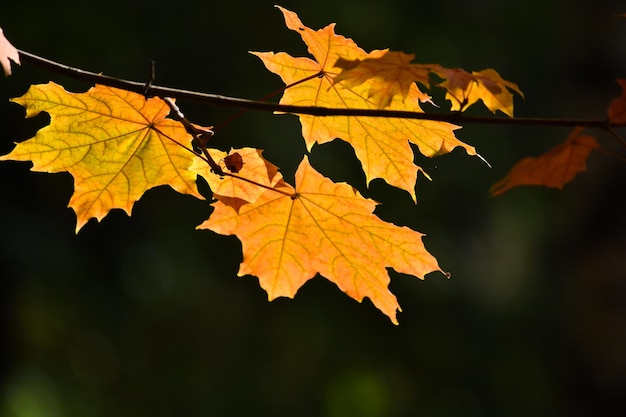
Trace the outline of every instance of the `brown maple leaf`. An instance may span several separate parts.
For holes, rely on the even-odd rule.
[[[191,151],[191,138],[181,123],[165,118],[170,110],[166,103],[158,98],[145,99],[142,95],[109,87],[98,85],[83,93],[69,93],[57,84],[32,85],[26,94],[13,100],[26,108],[26,117],[33,117],[44,111],[50,115],[50,125],[38,131],[35,137],[18,144],[12,152],[1,157],[0,160],[33,161],[32,171],[49,172],[69,172],[74,178],[74,192],[69,203],[76,213],[77,219],[76,232],[91,218],[102,219],[111,209],[120,208],[130,215],[133,205],[148,189],[161,185],[169,185],[178,192],[189,194],[201,199],[195,184],[196,174],[188,170],[195,155]]]
[[[414,155],[409,143],[414,143],[422,154],[429,157],[449,152],[456,147],[463,147],[469,155],[476,155],[474,148],[458,140],[453,132],[460,127],[442,122],[375,117],[321,116],[299,115],[303,135],[309,152],[315,143],[322,144],[339,138],[351,144],[364,169],[367,182],[379,177],[394,186],[408,191],[415,201],[415,185],[419,168],[413,163]],[[280,7],[285,19],[287,27],[300,35],[314,58],[295,58],[285,53],[255,52],[269,70],[279,75],[287,85],[297,84],[286,89],[279,103],[284,104],[338,108],[365,109],[377,108],[369,98],[371,83],[365,82],[355,87],[333,82],[339,71],[334,65],[339,60],[363,60],[381,53],[376,51],[368,54],[356,45],[352,40],[334,33],[334,23],[316,31],[304,26],[296,14]],[[419,102],[423,95],[413,82],[404,98],[395,96],[386,108],[421,112]]]
[[[577,173],[586,171],[586,161],[591,151],[600,147],[595,137],[588,135],[582,134],[583,128],[576,128],[565,141],[538,157],[528,157],[523,159],[512,168],[505,178],[493,185],[490,190],[492,196],[500,195],[512,188],[523,185],[537,185],[562,189],[564,185],[573,180]]]
[[[235,235],[242,241],[243,259],[238,276],[253,275],[258,277],[261,287],[267,291],[270,300],[281,296],[293,297],[300,287],[318,273],[333,282],[345,293],[360,302],[366,296],[397,325],[396,312],[400,309],[396,297],[388,290],[389,278],[386,268],[390,267],[399,272],[422,278],[430,272],[441,271],[436,260],[424,247],[421,234],[406,227],[400,227],[383,221],[373,214],[377,202],[363,197],[346,183],[335,183],[315,171],[305,157],[297,170],[295,189],[283,181],[279,181],[272,190],[266,190],[252,203],[241,206],[238,210],[220,201],[213,204],[215,210],[208,219],[198,227],[226,235]]]

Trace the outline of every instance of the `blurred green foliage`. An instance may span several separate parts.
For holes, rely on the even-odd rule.
[[[567,129],[466,126],[460,132],[494,167],[458,152],[431,160],[417,157],[434,181],[418,180],[418,206],[412,204],[408,195],[376,181],[366,190],[362,173],[350,147],[338,142],[313,148],[312,164],[335,180],[349,181],[365,194],[382,202],[376,211],[383,219],[427,233],[426,245],[453,278],[433,274],[424,281],[392,273],[392,287],[404,309],[396,328],[367,301],[358,305],[319,276],[305,285],[294,300],[280,299],[269,304],[254,277],[235,278],[241,255],[238,240],[193,229],[211,213],[208,204],[163,188],[152,190],[135,206],[132,219],[116,211],[99,224],[91,221],[78,236],[73,234],[75,218],[66,206],[73,186],[69,175],[30,173],[26,164],[0,163],[1,391],[0,414],[7,417],[186,416],[490,416],[619,415],[626,378],[626,231],[623,163],[595,154],[586,172],[562,192],[524,187],[492,200],[486,191],[521,157],[541,152],[567,137]],[[612,79],[626,76],[626,20],[612,17],[626,11],[626,1],[563,1],[557,0],[444,2],[328,0],[305,2],[290,0],[280,4],[298,13],[305,24],[316,29],[336,21],[338,33],[351,37],[365,49],[386,48],[414,53],[417,61],[475,70],[494,68],[523,89],[527,99],[515,101],[517,115],[559,117],[604,117],[607,103],[620,92]],[[272,2],[141,1],[113,0],[104,3],[31,1],[3,3],[0,25],[16,47],[77,67],[134,80],[148,79],[148,60],[156,60],[156,84],[255,99],[282,86],[247,50],[286,51],[297,57],[307,54],[297,35],[287,30]],[[215,136],[215,147],[256,146],[291,179],[305,149],[296,117],[250,112]],[[24,64],[0,84],[0,153],[5,154],[47,122],[45,116],[24,121],[22,109],[6,100],[24,93],[30,84],[53,80],[77,92],[90,86]],[[236,110],[179,103],[191,121],[206,125],[216,124]]]

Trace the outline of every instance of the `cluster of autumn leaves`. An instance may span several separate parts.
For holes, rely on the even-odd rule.
[[[243,260],[238,275],[255,275],[271,299],[282,296],[293,297],[299,288],[318,273],[336,284],[345,293],[359,301],[366,297],[395,323],[399,307],[396,297],[388,290],[389,278],[386,268],[421,278],[430,272],[441,271],[436,259],[424,247],[421,233],[385,222],[373,214],[377,202],[363,197],[348,184],[335,183],[315,170],[305,155],[295,175],[295,186],[285,182],[277,167],[263,158],[261,150],[251,148],[233,149],[229,154],[202,144],[202,153],[193,137],[181,122],[167,117],[172,108],[168,101],[98,84],[84,93],[69,93],[53,82],[43,85],[32,85],[26,94],[13,100],[26,108],[26,118],[46,111],[51,123],[0,160],[32,161],[35,172],[68,172],[74,177],[74,192],[68,205],[77,213],[77,232],[92,218],[100,220],[116,207],[130,214],[134,203],[150,188],[166,184],[179,192],[203,199],[195,184],[199,175],[207,181],[213,193],[212,214],[198,227],[226,235],[236,235],[242,242]],[[439,77],[453,111],[463,111],[480,100],[491,110],[513,117],[513,93],[522,94],[517,85],[502,79],[493,69],[475,72],[412,63],[413,55],[385,50],[365,52],[351,40],[335,33],[333,24],[316,31],[305,26],[295,13],[279,7],[288,28],[300,34],[313,58],[295,58],[285,53],[253,52],[269,70],[279,75],[287,86],[280,104],[351,109],[383,109],[422,112],[420,105],[432,99],[418,88],[418,84],[430,88],[431,73]],[[475,149],[455,138],[456,125],[440,121],[378,117],[299,115],[307,148],[339,138],[351,144],[369,182],[377,177],[407,192],[416,200],[415,185],[420,167],[415,165],[411,142],[427,157],[432,157],[462,146],[469,155],[476,155]],[[521,183],[563,186],[565,179],[584,169],[585,158],[598,142],[577,129],[565,143],[541,157],[523,162],[493,190],[496,194]],[[0,34],[0,61],[7,72],[10,60],[18,62],[19,56]],[[612,106],[614,119],[626,119],[624,96]]]

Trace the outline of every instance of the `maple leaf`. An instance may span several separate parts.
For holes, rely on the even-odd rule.
[[[415,201],[415,185],[419,168],[413,163],[414,155],[409,142],[416,144],[422,154],[429,157],[449,152],[457,146],[463,147],[469,155],[476,155],[474,148],[461,142],[455,137],[454,132],[459,126],[442,122],[375,117],[321,116],[299,115],[303,135],[309,152],[315,143],[323,144],[339,138],[351,144],[363,167],[368,183],[375,178],[382,178],[389,184],[408,191]],[[380,51],[374,51],[369,55],[351,40],[335,33],[333,23],[317,31],[304,26],[296,14],[280,7],[288,28],[299,33],[315,60],[303,57],[295,58],[285,53],[262,52],[251,52],[262,60],[267,69],[279,75],[288,87],[280,101],[281,104],[355,109],[359,108],[368,109],[377,107],[367,98],[371,87],[369,81],[355,87],[333,82],[339,71],[334,66],[338,59],[353,60],[379,56]],[[418,102],[424,97],[415,84],[411,84],[405,98],[394,97],[388,105],[389,109],[422,112]]]
[[[186,193],[202,199],[195,185],[196,174],[188,170],[195,155],[184,147],[191,148],[191,137],[180,123],[166,118],[170,108],[159,98],[146,99],[141,95],[123,90],[97,85],[84,93],[69,93],[60,86],[52,83],[31,86],[24,96],[12,100],[26,107],[26,117],[33,117],[44,111],[50,115],[50,125],[38,131],[35,137],[18,144],[12,152],[1,157],[0,160],[33,161],[32,171],[51,172],[69,172],[74,178],[74,192],[69,203],[76,213],[77,218],[76,233],[91,217],[100,221],[111,209],[120,208],[130,215],[134,203],[150,188],[167,184],[180,193]]]
[[[344,70],[333,79],[334,84],[342,82],[344,86],[350,88],[368,83],[367,97],[373,102],[375,107],[384,108],[390,104],[394,96],[399,95],[404,99],[408,94],[414,82],[418,82],[427,87],[430,86],[429,76],[430,72],[430,66],[410,63],[415,58],[413,54],[385,50],[381,51],[373,51],[366,59],[347,60],[340,57],[333,66]],[[420,102],[426,102],[432,101],[429,95],[421,93]]]
[[[492,196],[497,196],[512,188],[522,185],[538,185],[562,189],[564,185],[573,180],[577,173],[585,171],[587,158],[592,150],[600,147],[595,137],[588,135],[582,134],[583,128],[576,128],[565,141],[538,157],[528,157],[523,159],[514,166],[504,179],[493,185],[490,190]]]
[[[238,211],[242,205],[255,202],[258,197],[268,188],[272,188],[283,179],[276,166],[263,158],[261,150],[252,148],[244,148],[232,150],[230,154],[214,149],[207,148],[207,151],[215,161],[226,161],[234,155],[238,155],[241,162],[240,170],[235,174],[220,176],[212,172],[206,161],[198,157],[194,158],[193,163],[189,169],[205,178],[216,199]]]
[[[283,296],[292,298],[303,284],[318,273],[336,284],[343,292],[360,302],[365,296],[397,325],[396,313],[400,310],[396,297],[388,290],[389,278],[386,268],[390,267],[397,271],[422,278],[430,272],[441,271],[436,260],[424,247],[421,234],[406,227],[400,227],[383,221],[373,214],[377,202],[363,197],[346,183],[335,183],[315,171],[305,156],[295,175],[296,189],[281,180],[270,190],[263,192],[254,203],[243,205],[238,211],[220,201],[213,203],[215,210],[208,219],[197,227],[226,235],[235,235],[242,241],[243,261],[237,274],[258,276],[261,287],[267,292],[270,300]]]
[[[457,68],[451,69],[445,68],[439,65],[431,65],[431,71],[435,73],[445,80],[438,85],[447,90],[446,99],[451,100],[451,111],[463,111],[473,104],[480,100],[484,103],[489,110],[494,113],[499,110],[513,118],[513,96],[509,89],[523,97],[523,93],[516,84],[505,80],[493,69],[486,69],[481,71],[469,73],[463,69]]]
[[[339,58],[335,65],[343,71],[333,79],[335,83],[342,82],[347,86],[352,87],[368,82],[370,86],[368,96],[381,107],[386,106],[394,96],[399,95],[404,98],[413,83],[417,82],[429,88],[430,86],[429,74],[434,73],[445,80],[437,85],[447,89],[446,99],[452,102],[451,111],[463,111],[473,104],[480,100],[494,113],[499,110],[511,117],[513,116],[513,96],[509,90],[516,92],[523,97],[523,93],[516,84],[505,80],[493,69],[469,73],[461,68],[450,69],[434,64],[415,64],[410,62],[415,58],[413,54],[385,50],[372,54],[366,58],[349,60]],[[430,101],[430,97],[424,93],[421,102]]]
[[[13,61],[15,63],[20,64],[19,53],[17,49],[7,40],[3,33],[2,27],[0,30],[0,65],[2,66],[5,76],[11,75],[11,66],[10,61]]]
[[[626,124],[626,79],[616,79],[617,83],[619,84],[622,89],[621,95],[617,98],[613,99],[608,109],[608,113],[609,119],[612,123],[621,124]]]

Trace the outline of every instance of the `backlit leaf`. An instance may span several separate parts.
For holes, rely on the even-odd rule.
[[[280,296],[293,297],[301,286],[318,273],[333,282],[346,294],[360,302],[366,296],[397,325],[396,313],[400,308],[395,296],[388,290],[389,278],[386,268],[390,267],[399,272],[422,278],[430,272],[441,271],[436,260],[424,247],[421,234],[410,229],[384,222],[372,213],[378,203],[363,197],[346,183],[335,183],[315,171],[305,157],[297,171],[295,189],[283,181],[277,183],[274,190],[267,190],[258,197],[254,203],[242,205],[238,211],[220,201],[213,203],[215,210],[208,220],[197,227],[226,235],[235,235],[242,241],[243,259],[238,276],[253,275],[258,277],[261,287],[267,291],[270,300]]]
[[[212,172],[210,167],[201,157],[196,157],[190,169],[205,178],[213,193],[214,198],[237,210],[244,204],[253,203],[267,189],[263,187],[273,188],[282,178],[277,167],[263,158],[261,150],[252,148],[233,149],[230,154],[214,149],[206,149],[215,161],[224,161],[230,156],[237,154],[241,159],[242,164],[239,172],[233,175],[220,176]]]
[[[43,111],[50,115],[50,125],[38,131],[35,137],[18,144],[12,152],[0,158],[4,160],[33,161],[32,171],[51,172],[69,172],[74,178],[74,192],[69,203],[76,213],[77,219],[76,232],[91,218],[102,219],[111,209],[120,208],[130,215],[133,205],[148,189],[161,185],[169,185],[176,191],[203,198],[198,192],[195,184],[196,174],[188,170],[195,154],[183,147],[191,148],[191,137],[180,123],[166,118],[170,108],[159,98],[144,99],[143,95],[99,85],[84,93],[69,93],[57,84],[50,83],[41,85],[33,85],[24,96],[13,100],[26,108],[26,117],[34,117]]]
[[[367,82],[369,86],[368,96],[380,107],[387,106],[394,96],[398,95],[404,98],[412,84],[416,82],[430,88],[429,74],[434,73],[445,80],[437,85],[447,90],[446,97],[452,103],[451,110],[456,111],[464,111],[470,106],[480,100],[494,113],[499,110],[511,117],[513,116],[513,96],[510,90],[524,96],[517,85],[501,78],[495,70],[491,69],[470,73],[460,68],[450,69],[434,64],[421,64],[411,63],[415,55],[400,52],[384,51],[370,54],[367,58],[350,60],[340,58],[334,66],[344,70],[334,78],[334,83],[343,82],[345,86],[354,87]],[[429,101],[430,97],[424,93],[421,102]]]
[[[538,157],[528,157],[523,159],[513,167],[506,177],[491,187],[491,196],[497,196],[512,188],[523,185],[537,185],[562,189],[564,185],[573,180],[577,173],[586,171],[586,161],[591,151],[600,147],[595,137],[581,133],[583,129],[577,127],[565,141]]]
[[[394,96],[399,95],[403,100],[409,93],[414,83],[418,82],[427,87],[430,85],[429,77],[430,69],[429,65],[410,64],[415,55],[385,50],[371,52],[367,58],[360,60],[347,60],[340,57],[334,66],[343,70],[332,80],[336,84],[341,82],[345,87],[350,88],[366,83],[370,86],[367,95],[376,107],[383,108],[390,104]],[[419,101],[424,102],[430,101],[429,95],[422,93]]]
[[[488,69],[471,73],[459,68],[450,69],[437,65],[432,65],[432,71],[445,80],[438,85],[447,89],[446,97],[451,103],[451,110],[456,111],[464,111],[473,104],[481,100],[490,111],[494,113],[498,110],[513,118],[513,95],[511,91],[515,92],[523,97],[523,94],[516,84],[505,80],[493,69]]]
[[[449,152],[457,146],[463,147],[471,156],[476,154],[474,148],[459,141],[453,133],[458,126],[442,122],[375,117],[321,116],[300,115],[303,136],[309,151],[315,143],[323,144],[339,138],[351,144],[364,169],[367,183],[376,178],[382,178],[389,184],[408,191],[415,201],[415,184],[419,168],[413,162],[414,156],[410,143],[416,144],[422,154],[429,157]],[[340,58],[346,60],[362,60],[380,55],[380,50],[367,54],[350,39],[334,34],[334,23],[316,31],[304,26],[296,14],[280,7],[288,28],[300,34],[314,60],[309,58],[295,58],[285,53],[255,52],[269,70],[279,75],[286,85],[297,84],[286,89],[280,103],[285,104],[336,108],[371,109],[378,107],[370,98],[371,85],[368,81],[353,87],[333,82],[339,71],[334,65]],[[390,109],[422,112],[419,103],[424,95],[413,82],[404,98],[396,95],[386,107]],[[307,77],[313,77],[307,81],[300,82]]]

